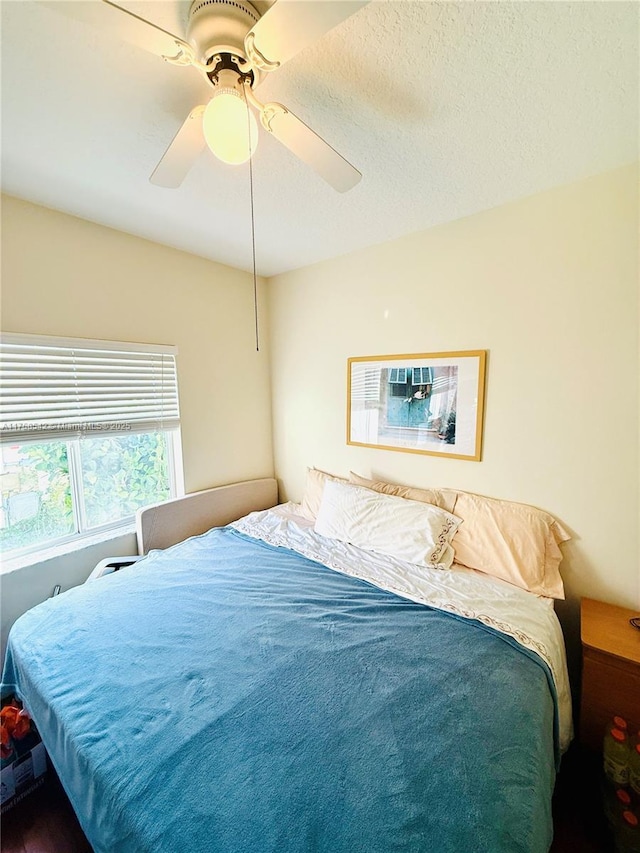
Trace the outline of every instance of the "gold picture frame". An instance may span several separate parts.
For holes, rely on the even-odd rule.
[[[481,461],[487,350],[466,351],[353,357],[347,360],[347,444],[352,445],[477,461]]]

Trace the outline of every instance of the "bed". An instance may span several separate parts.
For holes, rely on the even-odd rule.
[[[222,512],[243,517],[149,554],[133,565],[44,602],[18,619],[10,634],[2,685],[18,693],[30,713],[95,853],[366,853],[416,852],[535,853],[548,850],[552,839],[551,798],[559,758],[571,738],[571,713],[562,634],[550,600],[461,565],[429,569],[322,535],[297,503],[270,507],[273,485],[256,498],[250,483],[229,493],[236,503],[230,511],[223,491],[215,496]],[[158,514],[145,535],[180,536]]]

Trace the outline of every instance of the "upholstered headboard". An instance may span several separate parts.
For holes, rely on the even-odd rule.
[[[189,494],[183,497],[148,506],[138,511],[136,517],[136,529],[139,555],[145,554],[152,549],[164,549],[191,536],[201,534],[213,527],[225,525],[253,511],[266,509],[276,505],[278,501],[277,481],[271,477],[227,485]]]

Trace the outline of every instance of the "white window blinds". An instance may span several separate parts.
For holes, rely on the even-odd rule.
[[[371,368],[356,363],[352,365],[351,374],[351,400],[363,402],[371,401],[376,402],[380,399],[380,390],[381,368]]]
[[[175,347],[4,334],[0,340],[0,439],[15,441],[51,439],[89,434],[95,437],[97,432],[148,432],[178,427],[179,419]]]

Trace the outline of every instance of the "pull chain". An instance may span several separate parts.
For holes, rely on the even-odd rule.
[[[243,91],[247,113],[248,141],[250,154],[249,159],[250,193],[251,221],[252,253],[253,286],[254,296],[255,339],[256,342],[256,351],[259,352],[259,334],[258,311],[257,285],[256,262],[255,231],[254,198],[253,171],[252,164],[250,110],[244,83]]]

